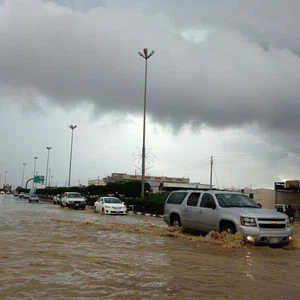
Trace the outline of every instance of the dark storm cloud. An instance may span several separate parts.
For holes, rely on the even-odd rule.
[[[140,12],[130,12],[108,6],[110,2],[94,1],[92,6],[85,6],[78,0],[75,8],[71,3],[61,6],[62,1],[46,2],[36,1],[6,1],[0,9],[0,81],[4,91],[9,89],[21,94],[28,89],[56,104],[65,107],[71,107],[84,102],[93,104],[97,115],[101,116],[108,112],[125,113],[142,113],[144,60],[136,54],[146,46],[156,51],[155,55],[149,59],[148,96],[148,112],[155,121],[178,128],[185,124],[195,126],[206,125],[219,128],[232,127],[256,123],[272,128],[300,129],[298,118],[300,111],[299,101],[300,59],[294,53],[299,44],[290,42],[298,33],[293,12],[298,8],[298,3],[291,2],[287,10],[280,3],[276,6],[270,2],[271,12],[266,9],[266,5],[251,1],[197,2],[146,2]],[[207,40],[197,44],[188,42],[180,35],[181,31],[192,28],[208,30]],[[267,41],[268,49],[262,46],[262,40]],[[0,98],[8,96],[3,92]]]
[[[166,14],[172,26],[179,28],[201,26],[215,28],[217,29],[229,27],[240,32],[251,40],[265,44],[274,44],[278,47],[300,52],[299,28],[300,24],[299,16],[300,6],[300,2],[291,0],[284,1],[278,0],[257,1],[247,0],[205,0],[195,1],[193,0],[179,1],[157,0],[149,1],[144,0],[144,8],[153,13],[162,13]]]
[[[99,7],[104,7],[106,6],[105,2],[106,4],[105,0],[90,0],[86,1],[78,0],[43,0],[46,2],[52,2],[58,4],[58,5],[70,8],[75,11],[87,12],[94,8]]]

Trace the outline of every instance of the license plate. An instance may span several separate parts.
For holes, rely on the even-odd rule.
[[[273,244],[279,243],[281,239],[278,237],[273,237],[275,238],[270,238],[270,243]]]
[[[75,206],[79,206],[79,204],[75,204]]]

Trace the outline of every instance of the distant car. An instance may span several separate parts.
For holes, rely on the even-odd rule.
[[[23,198],[25,199],[29,199],[29,195],[30,197],[29,193],[25,193]]]
[[[80,193],[74,192],[65,192],[62,198],[61,199],[61,207],[69,207],[85,209],[86,205],[86,203],[85,198],[82,197]]]
[[[24,198],[25,194],[24,192],[20,192],[19,194],[19,198]]]
[[[29,195],[28,199],[30,204],[31,201],[32,202],[39,202],[39,198],[38,195],[34,194],[35,195]]]
[[[13,196],[18,197],[19,195],[19,193],[18,192],[14,192]]]
[[[119,214],[123,215],[126,214],[127,210],[126,205],[119,199],[115,197],[101,197],[95,202],[94,206],[95,212],[101,212],[105,214]]]

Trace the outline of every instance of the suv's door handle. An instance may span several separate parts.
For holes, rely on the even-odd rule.
[[[203,213],[203,211],[201,210],[199,210],[198,213]]]

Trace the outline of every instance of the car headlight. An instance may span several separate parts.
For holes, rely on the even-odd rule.
[[[240,219],[241,225],[251,227],[256,227],[257,225],[255,219],[250,217],[241,217]]]

